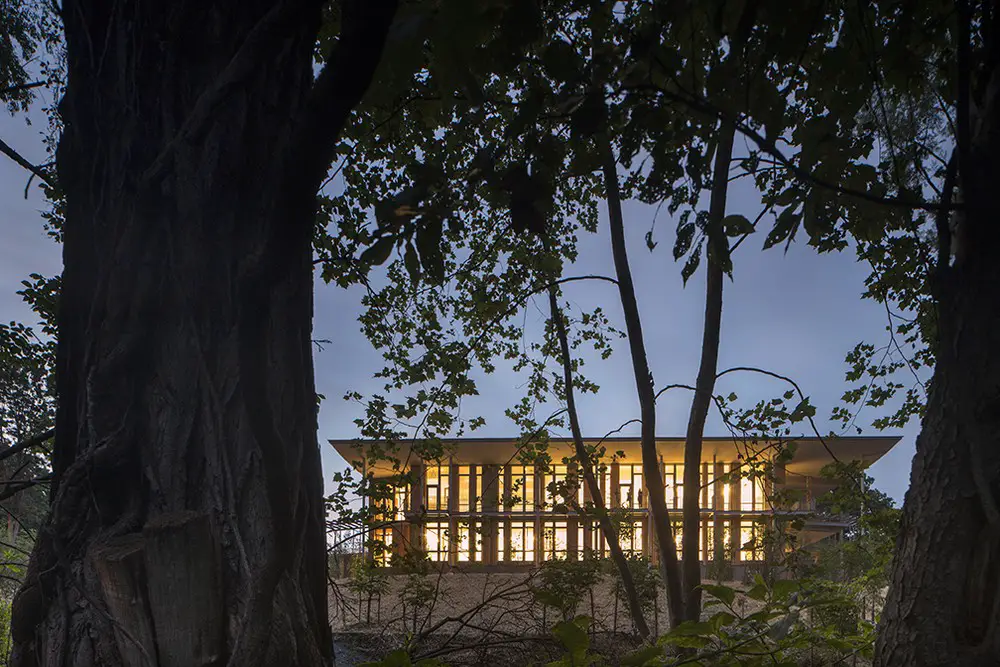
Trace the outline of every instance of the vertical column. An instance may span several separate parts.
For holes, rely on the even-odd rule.
[[[614,460],[609,467],[610,475],[610,483],[609,488],[606,492],[606,496],[605,501],[606,505],[609,510],[614,507],[617,507],[620,495],[619,488],[619,482],[620,466],[618,462]]]
[[[410,503],[407,514],[409,541],[403,548],[423,548],[422,522],[421,518],[425,504],[424,492],[425,466],[420,463],[411,464],[412,478],[410,492]]]

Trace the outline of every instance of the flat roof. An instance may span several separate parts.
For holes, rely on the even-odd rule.
[[[843,461],[860,461],[865,468],[879,459],[901,440],[901,436],[887,436],[799,437],[784,438],[780,442],[795,443],[796,449],[791,461],[786,464],[786,471],[794,475],[817,476],[821,468],[837,459]],[[443,438],[442,442],[451,449],[453,462],[463,464],[503,464],[515,462],[518,451],[518,438],[475,438]],[[772,446],[777,440],[744,441],[728,437],[712,436],[703,438],[702,460],[706,462],[716,459],[725,462],[734,461],[749,448],[754,451],[761,452]],[[584,443],[593,445],[600,444],[605,446],[610,456],[619,450],[625,454],[623,462],[641,462],[641,442],[639,437],[616,436],[603,438],[584,437]],[[336,439],[328,441],[345,460],[360,471],[359,451],[380,441],[358,439]],[[666,463],[683,463],[684,437],[657,437],[657,450]],[[573,438],[559,437],[548,439],[550,453],[555,460],[573,454]],[[413,440],[407,439],[396,443],[398,458],[408,458]],[[391,467],[384,463],[375,465],[375,473],[391,474]]]

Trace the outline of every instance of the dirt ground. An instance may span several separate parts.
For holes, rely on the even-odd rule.
[[[372,659],[402,645],[407,637],[422,636],[417,655],[439,657],[455,665],[516,665],[541,664],[560,655],[559,647],[552,640],[551,627],[562,618],[558,611],[539,602],[532,591],[537,575],[529,573],[473,573],[454,570],[424,577],[430,602],[416,609],[407,591],[407,576],[390,574],[387,587],[379,596],[351,591],[348,579],[337,580],[331,591],[330,616],[336,639],[337,667],[348,667]],[[593,619],[591,634],[593,645],[612,660],[636,647],[627,607],[610,576],[605,576],[591,591],[583,591],[574,615],[586,615]],[[665,593],[661,590],[659,600],[646,611],[647,621],[655,633],[666,632],[667,625]]]

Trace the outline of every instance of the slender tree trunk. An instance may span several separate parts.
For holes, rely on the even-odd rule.
[[[328,624],[323,486],[317,441],[311,341],[312,297],[311,239],[316,193],[335,137],[371,79],[392,14],[390,3],[374,3],[359,13],[384,14],[355,34],[345,8],[341,48],[363,43],[337,97],[314,95],[329,78],[312,79],[313,56],[321,5],[294,1],[91,3],[68,0],[63,4],[69,84],[60,110],[65,126],[58,153],[58,172],[67,199],[57,378],[59,393],[51,512],[39,538],[13,611],[14,666],[161,667],[200,665],[328,665],[332,646]],[[322,114],[331,123],[307,151],[298,151]]]
[[[705,313],[700,364],[687,427],[684,454],[683,531],[682,546],[682,561],[685,610],[685,620],[699,620],[701,612],[701,573],[700,550],[701,516],[700,506],[702,446],[705,425],[715,389],[720,339],[724,276],[723,264],[710,247],[707,259]],[[709,215],[710,229],[722,239],[720,246],[726,243],[722,222],[725,216],[730,162],[732,156],[735,130],[733,126],[726,124],[721,129],[714,163]]]
[[[683,621],[684,613],[681,580],[673,534],[665,498],[665,489],[661,466],[656,446],[656,409],[652,375],[649,369],[642,333],[642,328],[626,248],[616,159],[609,139],[603,135],[599,139],[609,217],[613,257],[626,326],[634,375],[640,407],[642,467],[660,559],[660,571],[666,585],[671,626],[675,626]]]
[[[567,409],[572,432],[576,456],[593,501],[601,530],[608,545],[612,560],[618,570],[636,629],[643,640],[649,636],[649,630],[634,582],[631,570],[621,548],[617,534],[609,516],[589,454],[585,448],[576,407],[573,383],[572,361],[565,324],[558,303],[556,286],[551,286],[549,290],[550,310],[559,344],[563,369]],[[615,607],[617,619],[617,587],[616,589]]]
[[[904,507],[902,526],[876,648],[875,664],[880,667],[968,667],[1000,664],[1000,513],[997,508],[1000,491],[1000,360],[1000,203],[996,193],[1000,170],[1000,68],[983,75],[983,93],[978,105],[957,104],[959,170],[963,207],[953,240],[942,248],[943,259],[954,253],[954,263],[939,266],[937,294],[939,305],[937,359]]]

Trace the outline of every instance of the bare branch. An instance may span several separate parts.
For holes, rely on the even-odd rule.
[[[0,96],[4,96],[23,91],[32,89],[46,85],[47,81],[35,81],[26,83],[14,85],[0,90]]]
[[[41,167],[33,164],[27,160],[0,138],[0,151],[7,156],[17,164],[50,186],[55,185],[49,174]]]
[[[29,449],[42,444],[55,436],[55,429],[53,428],[22,441],[6,449],[0,451],[0,462],[10,457]]]

